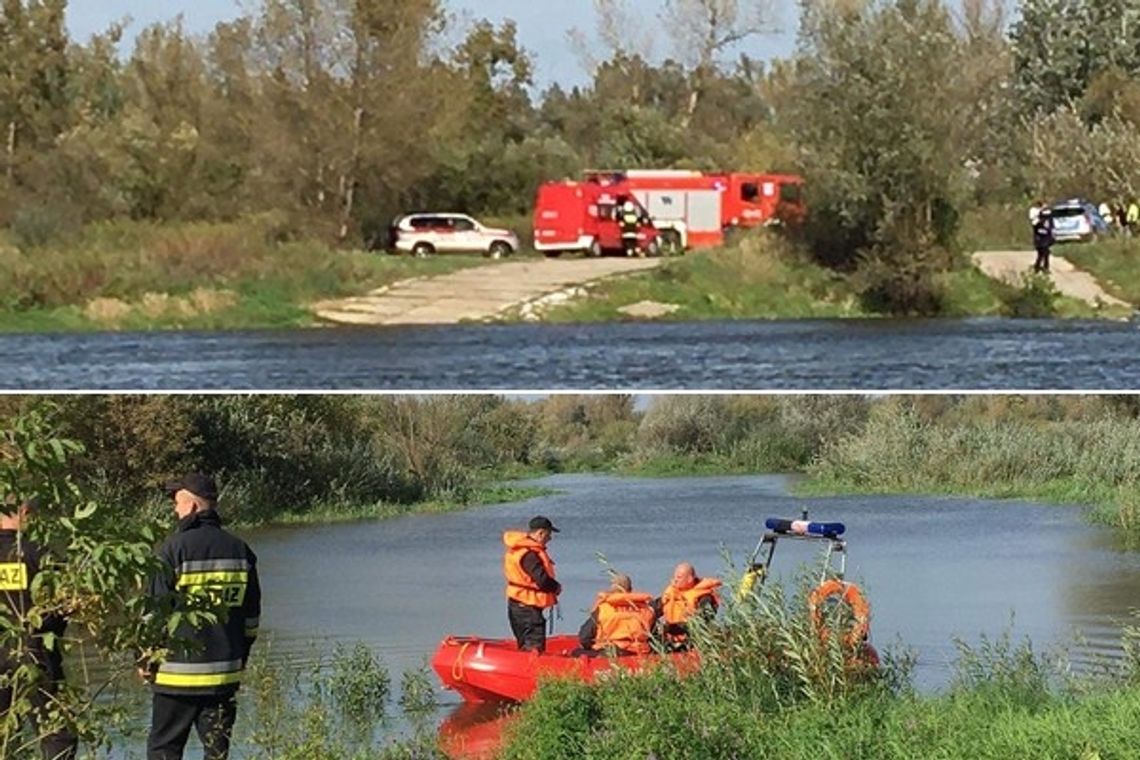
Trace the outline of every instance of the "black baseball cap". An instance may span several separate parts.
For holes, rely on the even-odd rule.
[[[210,477],[200,473],[189,473],[179,478],[168,481],[164,484],[164,490],[167,495],[172,495],[180,490],[186,490],[201,498],[211,501],[218,501],[218,490],[215,481]]]
[[[546,529],[553,533],[561,532],[555,527],[549,518],[542,516],[535,516],[529,521],[528,528],[530,530]]]

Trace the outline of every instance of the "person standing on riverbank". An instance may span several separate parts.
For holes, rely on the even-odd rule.
[[[562,589],[555,577],[554,563],[546,548],[553,534],[559,531],[547,517],[536,516],[529,521],[528,531],[506,531],[502,537],[506,548],[504,556],[508,621],[520,650],[545,651],[546,627],[545,610],[554,607]]]
[[[175,631],[174,640],[198,644],[189,651],[174,650],[165,661],[146,674],[153,691],[152,723],[147,745],[147,760],[181,760],[191,727],[195,728],[204,748],[204,760],[225,760],[228,756],[231,734],[236,714],[236,695],[249,654],[257,635],[261,601],[256,556],[246,543],[223,529],[217,509],[218,491],[213,479],[197,472],[167,483],[164,490],[172,500],[178,521],[176,532],[158,549],[165,570],[151,579],[149,593],[156,598],[177,601],[180,595],[190,593],[207,594],[223,608],[216,623],[196,627],[184,622]]]
[[[721,580],[714,578],[702,579],[698,577],[692,564],[683,561],[676,566],[670,583],[655,604],[663,626],[662,637],[669,648],[675,651],[686,649],[689,644],[688,622],[697,615],[707,621],[715,617],[719,606],[719,598],[716,591],[722,584]]]
[[[1051,248],[1054,243],[1054,230],[1051,209],[1045,207],[1040,212],[1036,221],[1033,226],[1033,236],[1037,257],[1033,268],[1036,273],[1048,273],[1050,269],[1049,261]]]
[[[0,610],[12,627],[5,641],[9,648],[0,654],[0,670],[9,678],[16,676],[19,683],[29,689],[17,694],[11,683],[0,690],[0,716],[6,717],[14,701],[27,699],[33,724],[39,737],[42,755],[47,760],[71,760],[77,756],[78,738],[66,725],[60,725],[57,695],[64,678],[61,642],[68,622],[62,615],[48,614],[35,624],[31,621],[34,602],[31,592],[33,581],[41,570],[42,552],[28,541],[24,531],[26,521],[33,516],[39,505],[35,499],[22,501],[7,499],[0,506]],[[32,665],[39,679],[30,685],[16,675],[21,665]],[[49,636],[53,639],[50,645],[44,639]]]

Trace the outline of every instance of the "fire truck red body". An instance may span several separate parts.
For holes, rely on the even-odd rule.
[[[540,224],[544,217],[577,214],[566,205],[589,203],[589,199],[601,189],[608,189],[615,193],[632,195],[646,209],[659,233],[663,248],[675,250],[723,245],[726,230],[801,221],[804,214],[802,195],[803,179],[793,174],[709,173],[683,170],[630,170],[626,171],[588,171],[581,182],[549,183],[540,188],[535,216],[536,247],[573,244],[581,249],[580,241],[572,240],[568,230],[560,234]],[[584,195],[579,197],[568,191],[562,194],[543,192],[552,185],[581,188]]]
[[[640,206],[631,188],[622,183],[609,183],[565,181],[544,183],[538,190],[534,219],[534,248],[553,258],[569,251],[579,251],[594,256],[609,254],[626,254],[618,214],[621,204],[631,199],[643,214],[644,222],[637,233],[639,251],[646,255],[657,255],[659,251],[658,232],[645,209]]]

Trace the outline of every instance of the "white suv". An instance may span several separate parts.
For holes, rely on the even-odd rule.
[[[394,220],[391,230],[391,240],[393,249],[398,252],[409,252],[422,258],[436,253],[467,252],[479,252],[491,258],[500,258],[511,254],[519,249],[518,236],[510,230],[489,228],[467,215],[451,213],[425,214],[404,215]]]

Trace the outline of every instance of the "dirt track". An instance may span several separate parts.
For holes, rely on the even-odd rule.
[[[665,259],[603,258],[599,259],[539,260],[524,260],[490,264],[461,270],[439,276],[402,281],[361,296],[316,304],[314,311],[319,318],[333,323],[361,325],[434,324],[453,324],[461,321],[490,319],[513,307],[521,305],[546,295],[608,277],[651,269],[660,265]]]
[[[1098,303],[1132,308],[1132,305],[1106,292],[1091,274],[1077,268],[1062,256],[1052,255],[1050,259],[1051,276],[1058,291],[1064,295],[1085,301],[1094,305]],[[989,277],[1017,285],[1021,274],[1031,270],[1036,257],[1034,251],[986,251],[973,253],[973,262]]]

